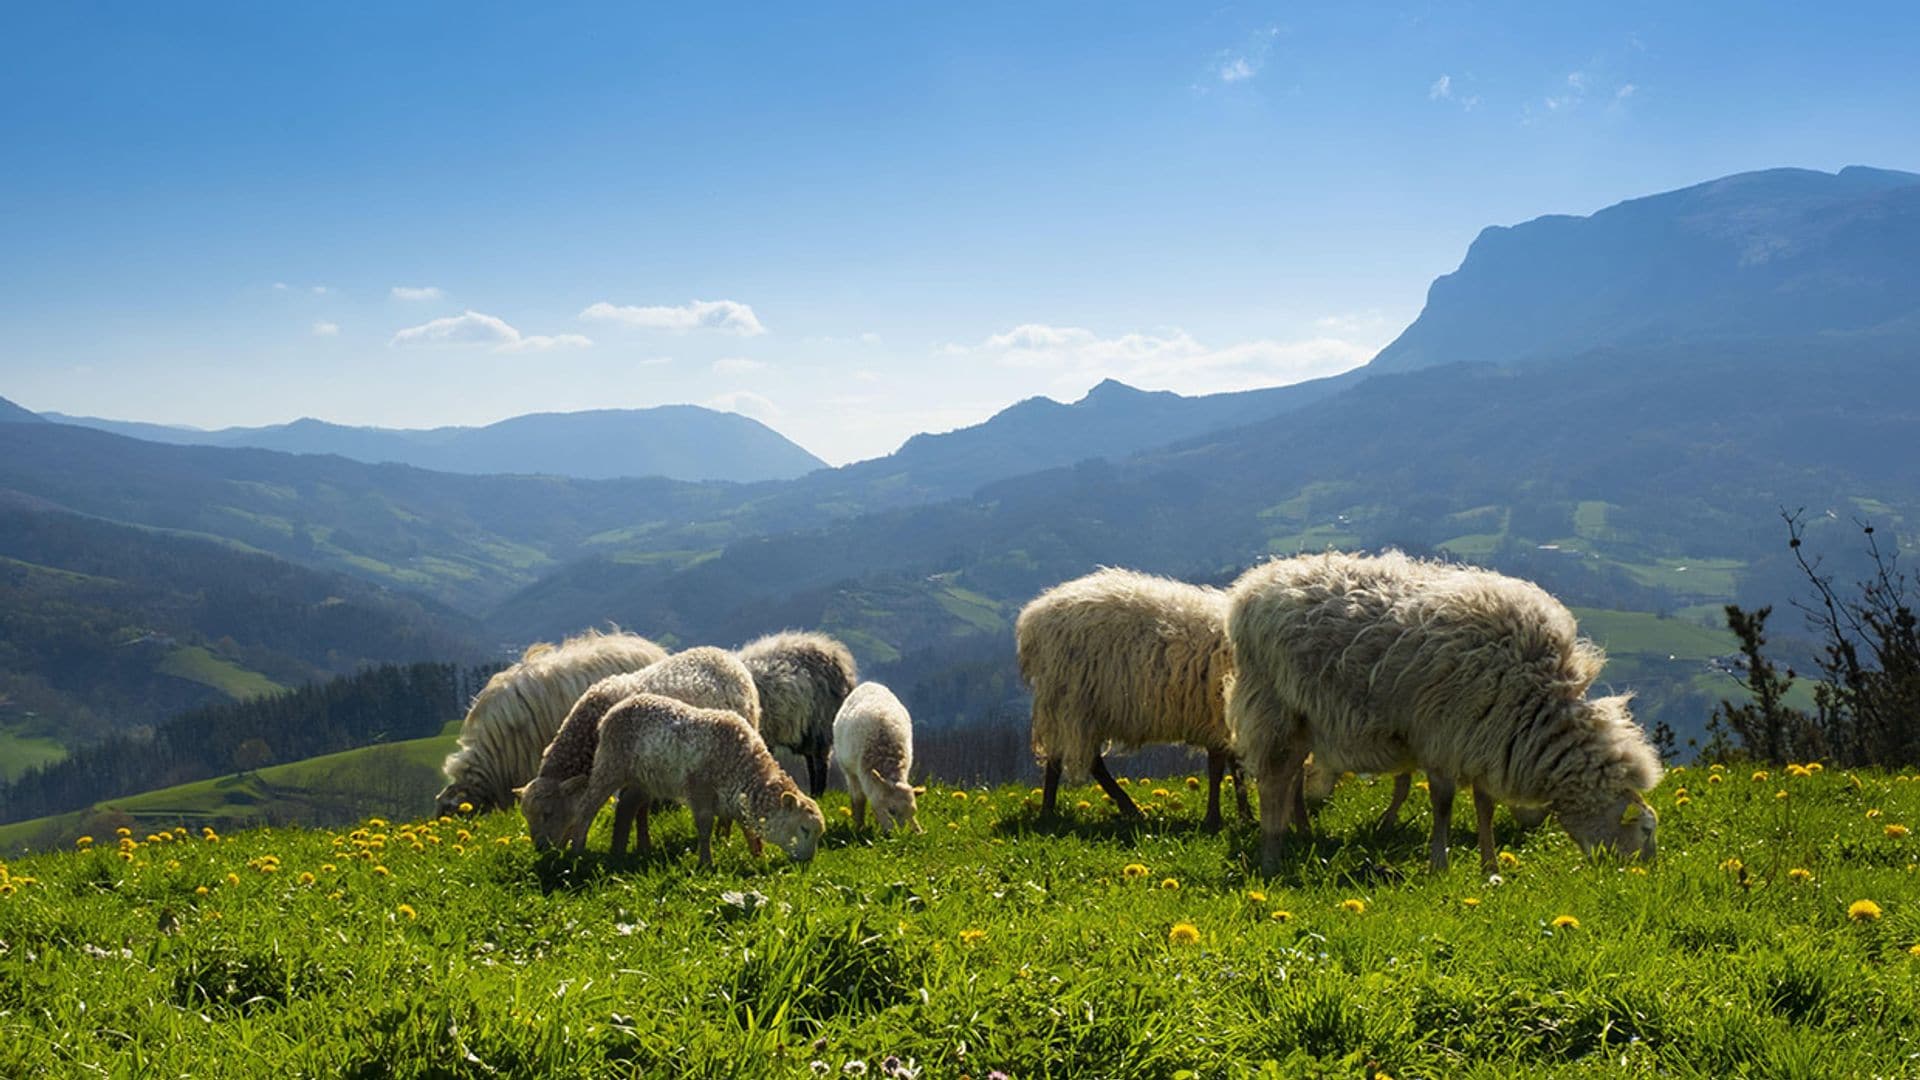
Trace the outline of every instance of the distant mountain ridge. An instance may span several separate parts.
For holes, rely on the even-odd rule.
[[[672,405],[636,410],[613,409],[525,414],[484,426],[401,429],[345,426],[307,417],[282,425],[209,430],[47,413],[40,418],[161,443],[266,449],[302,454],[333,454],[370,464],[393,463],[459,474],[532,474],[594,479],[658,477],[690,481],[718,480],[740,482],[789,479],[826,466],[822,460],[760,422],[747,417],[691,405]]]
[[[1376,375],[1453,362],[1511,363],[1560,359],[1607,347],[1635,348],[1679,343],[1865,333],[1920,337],[1920,174],[1853,166],[1832,174],[1804,169],[1775,169],[1738,174],[1675,191],[1629,200],[1584,217],[1553,215],[1481,231],[1457,270],[1434,281],[1420,316],[1367,366]]]

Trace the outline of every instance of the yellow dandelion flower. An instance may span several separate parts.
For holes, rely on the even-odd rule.
[[[1909,954],[1917,959],[1920,959],[1920,943],[1917,943],[1909,948]]]
[[[94,838],[90,835],[85,835],[78,837],[75,841],[75,847],[84,848],[89,846],[94,842]]]
[[[1267,899],[1266,893],[1256,890],[1250,890],[1246,895],[1248,900],[1256,904],[1265,902]]]
[[[16,886],[11,882],[0,882],[0,896],[10,896],[14,894],[16,890]]]
[[[340,901],[344,896],[344,891],[337,890],[332,892],[328,895],[328,899],[334,901]]]
[[[1355,898],[1349,898],[1340,902],[1340,908],[1349,913],[1358,915],[1365,912],[1366,908],[1366,904],[1363,900]]]
[[[397,914],[409,920],[417,919],[417,911],[410,904],[402,903],[397,906],[396,911]]]
[[[1688,789],[1684,787],[1680,787],[1675,792],[1676,797],[1686,796],[1689,794]]]
[[[1683,794],[1675,798],[1674,803],[1675,807],[1690,805],[1691,799],[1689,796]]]
[[[1182,945],[1198,944],[1200,937],[1200,933],[1196,926],[1190,923],[1183,922],[1172,925],[1168,937],[1170,943]]]
[[[1687,766],[1681,765],[1683,766],[1676,766],[1670,770],[1671,773],[1676,775],[1685,773],[1687,770]]]
[[[1789,777],[1797,778],[1809,776],[1811,775],[1810,771],[1804,766],[1797,764],[1789,764],[1787,767],[1787,773]]]
[[[370,817],[367,823],[372,828],[384,829],[389,827],[389,822],[385,819],[377,817]]]
[[[1756,782],[1763,782],[1769,779],[1769,775],[1766,771],[1762,770],[1753,772],[1751,779]]]
[[[1155,788],[1152,792],[1152,797],[1163,799],[1170,797],[1173,793],[1165,788]]]
[[[130,838],[132,834],[130,827],[123,826],[116,829],[116,836],[123,838]]]
[[[1805,868],[1796,867],[1789,870],[1787,874],[1790,881],[1797,883],[1803,883],[1809,881],[1813,878],[1812,872]]]
[[[974,928],[962,930],[958,935],[961,942],[965,944],[974,944],[986,938],[987,934],[985,930]]]
[[[952,793],[952,797],[955,802],[965,802],[969,800],[969,794],[962,790],[957,790]]]
[[[1822,763],[1815,761],[1807,764],[1806,769],[1809,774],[1817,774],[1822,772],[1824,768]]]
[[[1718,773],[1724,771],[1724,765],[1720,763],[1714,763],[1709,766],[1710,772]]]
[[[1910,829],[1906,826],[1901,824],[1887,824],[1883,830],[1884,834],[1887,838],[1894,839],[1902,839],[1908,837]]]
[[[1552,920],[1551,926],[1557,930],[1564,930],[1577,929],[1581,926],[1577,917],[1562,914]]]
[[[1873,921],[1879,919],[1882,914],[1882,909],[1872,900],[1862,899],[1854,902],[1848,907],[1847,914],[1850,919],[1856,921]]]
[[[317,879],[313,873],[309,872],[304,872],[299,876],[298,883],[304,886],[314,884]]]
[[[1719,869],[1725,872],[1738,872],[1744,868],[1744,863],[1738,857],[1730,857],[1719,864]]]
[[[1784,788],[1777,791],[1775,796],[1776,800],[1784,800],[1789,798],[1789,794]]]
[[[1159,887],[1164,890],[1176,890],[1180,889],[1180,882],[1176,879],[1172,877],[1167,877],[1162,880]]]
[[[1463,897],[1460,903],[1469,908],[1473,908],[1477,907],[1481,904],[1481,900],[1476,897]]]
[[[457,840],[464,842],[470,841],[472,837],[471,831],[464,829],[459,829],[456,835]]]
[[[196,887],[195,892],[196,896],[205,896],[209,895],[210,891],[208,887],[204,885]]]
[[[1186,786],[1190,789],[1195,789],[1199,788],[1200,784],[1198,777],[1194,776],[1188,776],[1185,780]]]
[[[848,806],[843,806],[838,808],[839,815],[846,818],[851,818],[852,814],[852,809]]]
[[[507,837],[499,837],[494,841],[499,845],[510,845],[511,839]]]
[[[1130,786],[1131,782],[1127,777],[1120,777],[1117,781],[1118,785],[1123,787]]]
[[[225,877],[226,883],[230,886],[235,886],[239,885],[241,880],[237,874],[231,872]]]
[[[1292,916],[1290,911],[1282,909],[1273,911],[1269,916],[1273,921],[1280,922],[1285,922],[1290,920]]]
[[[1870,808],[1865,813],[1866,818],[1870,820],[1877,819],[1882,816],[1882,812],[1877,808]]]
[[[457,807],[458,812],[462,814],[471,814],[474,810],[474,806],[471,802],[463,801]]]
[[[385,877],[390,876],[390,871],[383,865],[376,865],[372,868],[372,872],[377,876]]]
[[[336,871],[336,866],[332,863],[322,863],[320,869],[322,873],[331,873]]]
[[[1521,864],[1518,856],[1509,851],[1501,851],[1497,857],[1497,863],[1502,870],[1511,870],[1516,868]]]
[[[205,826],[202,830],[202,836],[204,841],[217,841],[219,837],[216,831],[211,826]]]
[[[1638,876],[1649,876],[1649,871],[1645,866],[1635,865],[1624,868],[1627,873]]]
[[[1137,878],[1146,876],[1150,870],[1143,864],[1137,863],[1129,863],[1122,870],[1123,876],[1130,878]]]
[[[118,857],[125,861],[132,862],[135,857],[132,851],[128,850],[122,850],[117,853]]]
[[[1077,811],[1085,811],[1091,809],[1091,803],[1086,800],[1079,800],[1074,804]]]
[[[1710,784],[1718,784],[1723,782],[1723,778],[1719,773],[1708,775],[1707,782]]]

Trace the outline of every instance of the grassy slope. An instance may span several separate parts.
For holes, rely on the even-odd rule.
[[[721,848],[717,873],[695,870],[683,811],[657,820],[666,855],[643,865],[536,855],[513,814],[408,829],[376,822],[354,835],[292,828],[137,847],[125,860],[110,848],[18,860],[0,907],[0,1074],[53,1075],[98,1070],[197,1075],[570,1076],[802,1076],[861,1060],[877,1076],[887,1054],[914,1059],[927,1076],[1241,1074],[1359,1076],[1653,1075],[1905,1075],[1920,1045],[1920,905],[1913,901],[1920,839],[1885,836],[1887,823],[1920,824],[1920,782],[1874,774],[1755,779],[1688,770],[1652,796],[1662,815],[1662,861],[1648,873],[1582,861],[1558,830],[1501,835],[1518,860],[1493,884],[1464,856],[1445,874],[1421,868],[1423,819],[1380,836],[1358,824],[1380,807],[1385,784],[1353,781],[1328,804],[1318,834],[1272,883],[1250,879],[1251,826],[1211,838],[1194,830],[1198,794],[1172,782],[1141,830],[1120,829],[1091,807],[1069,829],[1036,831],[1025,788],[925,795],[925,835],[872,843],[850,834],[831,794],[829,836],[812,867],[750,860],[737,840]],[[1850,921],[1847,905],[1868,898],[1885,910],[1877,921]],[[1178,923],[1193,925],[1197,943],[1169,939]]]

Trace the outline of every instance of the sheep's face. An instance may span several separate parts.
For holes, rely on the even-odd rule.
[[[435,801],[435,816],[451,816],[478,813],[492,808],[484,798],[477,792],[467,788],[457,781],[448,785],[439,792]]]
[[[824,828],[824,819],[817,805],[812,799],[790,790],[780,793],[781,807],[765,820],[762,830],[764,837],[783,849],[795,861],[804,862],[811,859]]]
[[[881,780],[877,783],[869,786],[869,793],[877,820],[882,829],[903,828],[911,827],[916,832],[924,831],[917,821],[917,797],[911,785],[906,783],[891,783]]]
[[[1652,862],[1657,853],[1656,841],[1657,815],[1638,793],[1630,791],[1626,794],[1563,806],[1557,809],[1562,824],[1585,853],[1603,850]]]
[[[588,778],[583,775],[560,781],[537,777],[516,791],[523,814],[527,821],[529,834],[537,848],[543,850],[566,843],[578,830],[579,800]]]

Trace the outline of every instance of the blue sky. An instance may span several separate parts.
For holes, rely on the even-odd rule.
[[[1291,382],[1360,364],[1417,314],[1430,279],[1455,267],[1477,230],[1770,166],[1920,168],[1920,10],[1907,5],[1625,4],[1042,4],[554,5],[8,5],[0,25],[0,393],[30,408],[210,426],[277,422],[304,415],[391,427],[482,422],[534,410],[703,402],[756,415],[835,463],[887,452],[910,433],[969,424],[1026,395],[1073,399],[1104,376],[1191,393]]]

